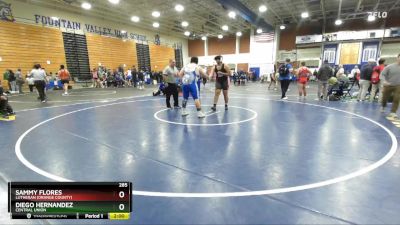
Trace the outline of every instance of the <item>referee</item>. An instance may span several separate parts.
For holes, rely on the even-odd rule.
[[[170,99],[171,95],[173,95],[174,101],[174,108],[180,108],[179,106],[178,95],[178,91],[176,81],[176,77],[178,76],[178,72],[179,72],[175,65],[176,64],[175,60],[170,59],[169,61],[169,65],[164,69],[163,74],[164,81],[166,82],[166,86],[165,90],[166,96],[166,102],[167,108],[171,108]]]

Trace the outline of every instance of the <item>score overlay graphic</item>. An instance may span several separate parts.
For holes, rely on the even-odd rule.
[[[132,208],[132,182],[8,182],[8,211],[12,219],[99,219],[122,220],[129,219]]]

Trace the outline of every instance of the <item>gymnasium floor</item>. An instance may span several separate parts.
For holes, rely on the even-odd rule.
[[[49,92],[49,103],[40,104],[32,94],[11,97],[10,101],[17,113],[17,121],[0,123],[0,153],[0,224],[96,224],[100,223],[125,224],[400,224],[400,157],[397,151],[400,132],[379,110],[377,103],[337,102],[319,102],[314,100],[316,94],[315,85],[309,89],[311,96],[305,101],[298,101],[296,95],[297,87],[290,85],[289,101],[280,101],[279,92],[266,90],[266,84],[255,83],[244,86],[231,88],[230,108],[227,112],[223,108],[223,99],[221,95],[217,113],[209,112],[213,95],[212,84],[201,91],[203,108],[207,115],[204,119],[197,119],[192,99],[189,103],[190,115],[183,119],[178,110],[165,110],[165,98],[151,96],[152,87],[143,91],[130,89],[88,89],[72,90],[70,97],[61,97],[61,92]],[[132,181],[134,188],[132,220],[115,222],[107,221],[11,221],[7,215],[6,190],[8,181]]]

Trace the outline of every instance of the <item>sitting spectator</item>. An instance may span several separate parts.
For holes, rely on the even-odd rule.
[[[166,93],[164,92],[165,88],[165,86],[164,82],[161,82],[159,85],[159,86],[158,90],[157,90],[153,92],[153,96],[157,96],[161,94],[165,95]]]
[[[15,114],[12,108],[8,102],[8,98],[7,97],[4,93],[3,87],[0,84],[0,113],[4,116],[2,117],[7,117],[11,115],[15,115]]]

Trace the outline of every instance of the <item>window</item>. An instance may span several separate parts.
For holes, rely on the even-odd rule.
[[[336,48],[327,48],[324,50],[324,54],[323,59],[324,61],[327,60],[329,64],[330,63],[335,63],[336,57]]]

